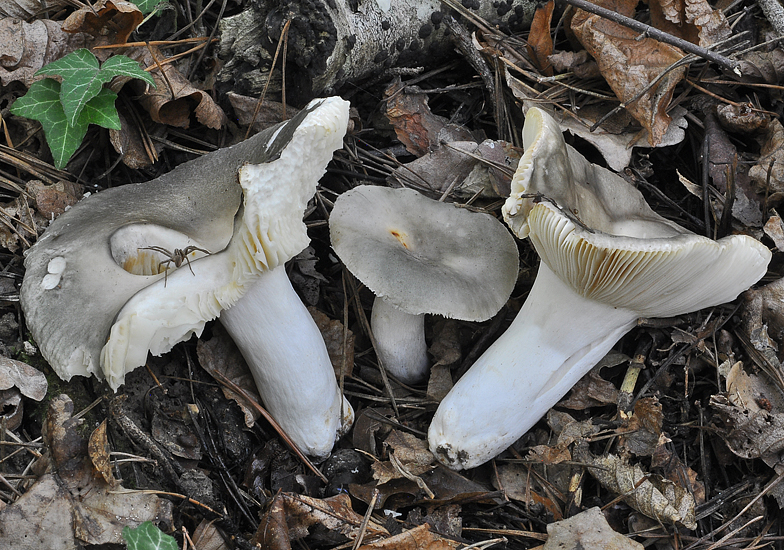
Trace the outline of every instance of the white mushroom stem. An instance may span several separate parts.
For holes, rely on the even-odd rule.
[[[444,463],[455,469],[471,468],[489,460],[508,447],[529,429],[635,325],[638,314],[628,309],[618,308],[580,296],[542,262],[536,280],[524,305],[506,332],[480,357],[442,401],[430,426],[428,436],[431,448]]]
[[[282,266],[261,275],[236,305],[221,312],[220,319],[242,353],[250,368],[265,407],[302,451],[309,455],[320,458],[327,457],[336,440],[353,422],[353,411],[347,401],[341,396],[323,338],[311,316],[292,287]]]
[[[376,350],[385,369],[396,378],[405,383],[414,383],[422,381],[428,372],[429,364],[426,352],[427,348],[424,333],[424,314],[409,314],[393,305],[382,297],[376,297],[373,306],[371,318],[371,327],[376,343]]]

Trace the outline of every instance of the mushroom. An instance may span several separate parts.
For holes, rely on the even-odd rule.
[[[95,374],[117,390],[127,372],[146,363],[148,350],[157,356],[170,350],[175,344],[203,331],[205,323],[236,304],[237,312],[226,315],[228,331],[239,330],[237,340],[271,413],[302,450],[314,456],[325,456],[353,414],[340,394],[324,343],[311,317],[302,315],[282,264],[306,247],[309,241],[301,215],[335,149],[341,147],[348,120],[348,103],[337,97],[314,101],[289,122],[263,132],[242,143],[198,158],[151,182],[124,186],[89,197],[55,220],[28,254],[21,296],[29,326],[45,357],[61,377]],[[249,338],[248,327],[267,323],[291,310],[301,343],[287,355],[275,353],[275,362],[254,362],[265,355],[260,349],[290,345],[272,331]],[[188,261],[162,266],[169,258],[162,250],[176,254],[189,250]],[[265,293],[270,302],[259,307],[258,296]],[[182,268],[159,273],[161,267],[178,267]],[[280,374],[261,372],[279,368]],[[325,386],[310,388],[317,381]]]
[[[507,300],[516,282],[518,267],[518,253],[514,238],[493,216],[473,212],[430,199],[411,189],[396,189],[364,185],[355,188],[339,196],[330,217],[330,234],[333,248],[348,269],[376,295],[371,316],[371,326],[376,342],[378,355],[385,368],[404,383],[418,382],[427,374],[428,362],[424,332],[424,313],[430,313],[463,320],[483,321],[495,314]]]
[[[470,468],[492,459],[525,433],[643,317],[669,317],[728,302],[763,276],[771,256],[768,249],[750,236],[734,235],[715,241],[696,235],[653,212],[636,189],[611,171],[592,164],[565,143],[557,123],[543,111],[532,107],[527,113],[522,137],[526,148],[513,179],[511,195],[502,209],[506,222],[521,239],[528,236],[541,258],[539,272],[526,302],[507,331],[476,361],[440,404],[428,431],[429,447],[442,463],[455,469]]]

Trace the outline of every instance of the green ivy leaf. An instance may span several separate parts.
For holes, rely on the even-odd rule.
[[[164,0],[131,0],[139,9],[145,15],[152,12],[157,8],[159,4],[164,3]]]
[[[12,106],[10,110],[13,114],[40,121],[53,156],[55,167],[59,169],[63,168],[80,144],[86,133],[88,124],[77,120],[74,126],[68,123],[60,98],[60,83],[52,79],[47,78],[32,84],[26,95],[17,99]]]
[[[146,521],[134,529],[127,526],[123,528],[122,535],[126,542],[128,550],[179,550],[175,539],[161,531],[151,521]]]
[[[103,89],[87,103],[74,124],[69,124],[60,99],[62,86],[57,81],[47,78],[33,84],[26,95],[17,99],[10,109],[13,114],[40,121],[53,156],[55,167],[59,169],[63,168],[81,143],[87,131],[89,124],[97,124],[103,127],[120,130],[120,121],[114,103],[117,96],[111,90]]]
[[[142,79],[154,85],[152,77],[140,68],[137,62],[125,56],[118,55],[109,58],[101,68],[97,59],[88,49],[79,49],[43,67],[36,74],[61,76],[63,80],[60,93],[60,100],[67,120],[70,125],[75,126],[82,110],[88,102],[96,96],[103,88],[103,84],[109,81],[116,76],[125,76]]]

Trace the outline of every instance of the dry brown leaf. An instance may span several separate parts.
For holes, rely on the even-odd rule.
[[[45,396],[48,388],[48,384],[45,375],[33,367],[23,362],[4,357],[0,357],[0,390],[5,390],[13,388],[17,388],[22,395],[36,401],[41,401]]]
[[[396,535],[368,544],[363,544],[358,550],[445,550],[456,549],[464,545],[460,543],[443,537],[430,531],[430,525],[426,523],[419,526]]]
[[[209,373],[214,376],[214,372],[219,372],[244,390],[246,394],[253,398],[257,404],[261,401],[257,391],[254,379],[241,353],[222,325],[218,323],[214,325],[212,338],[208,341],[199,339],[197,343],[197,355],[200,365]],[[223,386],[223,392],[226,397],[235,401],[243,411],[246,427],[251,428],[260,415],[257,408],[248,404],[244,398],[237,395]]]
[[[88,454],[93,466],[97,473],[101,475],[106,483],[113,487],[117,486],[119,483],[114,476],[113,469],[110,459],[110,451],[107,433],[107,421],[105,418],[98,427],[93,432],[90,436],[88,443]]]
[[[723,438],[732,452],[738,456],[749,459],[754,458],[760,458],[769,466],[775,469],[778,474],[784,473],[784,466],[781,462],[780,455],[784,450],[784,414],[776,412],[770,412],[764,408],[754,411],[741,406],[733,405],[725,395],[712,395],[710,401],[711,407],[717,412],[723,423]]]
[[[32,17],[40,12],[46,5],[40,0],[9,0],[0,4],[0,16],[5,17],[14,17],[25,20],[32,19]]]
[[[743,328],[754,348],[761,352],[765,352],[768,348],[775,352],[784,345],[784,277],[760,288],[747,291],[744,295],[745,301],[743,305]],[[778,363],[777,358],[774,363]]]
[[[732,216],[747,226],[760,227],[762,223],[762,211],[761,207],[762,199],[754,191],[745,164],[738,162],[738,154],[735,146],[718,122],[717,116],[712,113],[708,113],[704,121],[706,138],[709,144],[708,152],[709,173],[716,188],[723,194],[727,193],[728,177],[731,173],[734,183],[735,195],[732,207]],[[723,210],[722,206],[717,204],[717,209]],[[717,213],[717,217],[721,217],[721,213]]]
[[[470,197],[477,194],[488,199],[509,196],[511,181],[510,173],[516,167],[522,153],[520,149],[507,142],[487,139],[478,144],[474,141],[452,141],[398,168],[388,179],[396,186],[410,182],[431,187],[436,191],[444,192],[451,188],[451,194],[460,197]],[[506,172],[494,167],[496,164],[508,168]]]
[[[325,499],[320,499],[280,491],[274,498],[269,510],[265,513],[251,542],[269,550],[290,550],[292,541],[303,538],[308,535],[308,529],[319,524],[328,530],[344,536],[349,539],[356,539],[363,517],[352,510],[350,497],[344,493]],[[370,540],[390,534],[382,526],[378,525],[371,519],[365,532],[365,539]]]
[[[249,126],[252,120],[254,123],[252,129],[257,132],[284,121],[296,115],[299,110],[289,105],[285,105],[282,103],[265,99],[258,111],[254,120],[253,116],[259,99],[241,95],[233,92],[227,92],[226,96],[232,106],[238,123],[242,126]]]
[[[395,415],[393,409],[386,407],[376,408],[372,407],[368,407],[363,409],[357,414],[352,431],[352,443],[354,447],[369,453],[373,456],[379,456],[377,449],[376,438],[383,439],[391,430],[391,422],[384,422],[384,419],[392,419]]]
[[[45,19],[39,19],[30,23],[10,17],[0,20],[0,72],[0,84],[6,86],[15,81],[20,81],[28,88],[34,81],[44,77],[36,77],[35,73],[45,65],[77,49],[87,46],[89,37],[81,33],[73,34],[62,31],[61,23]]]
[[[569,518],[547,525],[548,538],[543,547],[544,550],[586,549],[599,548],[606,550],[644,550],[643,545],[624,536],[611,528],[604,515],[598,507],[594,507]]]
[[[784,224],[778,214],[772,209],[772,214],[768,219],[763,228],[764,233],[773,241],[778,251],[784,252]]]
[[[553,52],[554,47],[550,30],[555,3],[555,0],[549,0],[542,5],[537,6],[531,25],[527,43],[527,50],[534,64],[545,76],[553,76],[553,68],[548,59]]]
[[[224,124],[226,117],[223,111],[206,91],[195,88],[171,63],[161,64],[166,77],[162,76],[157,66],[166,58],[155,46],[148,48],[138,48],[127,54],[147,68],[155,67],[149,72],[155,81],[156,87],[152,88],[143,81],[136,79],[131,80],[130,84],[138,95],[138,100],[155,122],[183,128],[189,128],[192,113],[201,124],[213,129],[218,129]],[[111,87],[115,91],[126,82],[118,79]]]
[[[648,0],[651,18],[651,24],[658,29],[704,47],[708,47],[729,37],[732,32],[724,15],[720,10],[712,8],[706,0]]]
[[[778,119],[774,119],[768,126],[766,131],[760,139],[761,143],[760,157],[755,165],[750,168],[749,176],[755,185],[758,192],[767,197],[768,204],[775,204],[784,199],[784,127]]]
[[[84,195],[84,189],[82,185],[62,180],[48,186],[43,182],[39,180],[31,180],[26,184],[25,189],[33,198],[35,202],[35,206],[40,214],[45,218],[50,221],[57,217],[65,211],[67,207],[75,205]]]
[[[692,495],[679,485],[655,475],[647,474],[638,464],[630,465],[617,456],[610,454],[598,457],[591,454],[586,443],[575,447],[574,455],[576,459],[589,465],[588,470],[605,488],[621,496],[626,503],[647,516],[666,523],[678,523],[690,529],[696,529],[695,508],[696,504]]]
[[[565,72],[572,72],[578,79],[587,79],[599,77],[600,75],[596,61],[591,57],[586,50],[580,50],[576,52],[571,50],[559,51],[549,56],[548,60],[556,71],[560,73]]]
[[[663,415],[661,405],[656,397],[640,398],[635,404],[633,414],[625,420],[619,431],[619,447],[638,456],[651,456],[656,449],[662,432]]]
[[[493,476],[493,483],[496,488],[504,491],[505,495],[509,498],[525,503],[530,513],[537,515],[545,510],[552,514],[554,520],[557,521],[563,518],[563,513],[560,507],[552,499],[547,497],[545,492],[541,488],[537,481],[537,477],[531,474],[531,465],[519,464],[504,464],[497,467],[497,476]]]
[[[595,367],[576,384],[570,391],[567,397],[558,403],[558,406],[574,410],[583,410],[591,407],[617,403],[618,397],[618,389],[611,383],[601,377],[600,373],[601,367]]]
[[[195,548],[199,550],[230,550],[230,549],[220,532],[215,525],[215,521],[208,521],[203,519],[196,528],[191,536]]]
[[[341,375],[341,369],[345,377],[349,377],[352,375],[354,366],[354,345],[355,337],[351,330],[346,329],[345,342],[344,339],[344,325],[340,321],[330,318],[325,314],[312,306],[307,308],[314,320],[325,342],[329,357],[337,379],[339,380]]]
[[[63,23],[63,30],[70,33],[85,32],[96,38],[100,44],[121,44],[126,43],[130,35],[142,21],[144,17],[140,9],[130,1],[118,0],[98,0],[95,4],[81,8],[72,13]]]
[[[597,61],[601,73],[619,99],[627,105],[627,109],[648,132],[649,146],[656,146],[664,137],[671,120],[666,111],[675,87],[685,74],[685,67],[680,67],[665,73],[665,69],[685,56],[680,49],[647,37],[640,40],[637,32],[601,17],[578,9],[571,21],[571,29],[584,47]],[[633,17],[637,2],[633,0],[602,0],[598,5],[628,16]],[[663,77],[649,89],[650,84],[659,76]],[[648,89],[638,100],[633,101],[642,91]]]
[[[410,476],[418,476],[433,469],[435,461],[433,454],[429,451],[427,442],[411,434],[397,430],[392,430],[384,443],[389,450],[390,460],[386,462],[375,462],[372,467],[374,477],[380,485],[391,480],[401,478],[410,478]]]
[[[702,504],[706,501],[706,495],[704,483],[698,480],[698,473],[683,463],[677,453],[673,452],[667,445],[672,441],[663,434],[661,434],[656,448],[651,456],[651,469],[661,468],[663,472],[664,477],[669,480],[684,486],[692,493],[698,506]]]
[[[40,477],[28,492],[0,512],[0,548],[45,548],[49,550],[71,550],[85,545],[110,544],[118,545],[123,544],[121,533],[125,526],[135,527],[145,521],[163,521],[170,524],[172,507],[170,502],[154,495],[131,491],[122,492],[122,487],[112,487],[94,470],[87,454],[87,443],[76,432],[82,420],[72,417],[73,404],[67,396],[61,395],[52,399],[44,428],[44,439],[54,463],[53,472]]]
[[[473,137],[467,129],[451,123],[445,118],[434,114],[429,108],[427,95],[407,87],[397,78],[384,92],[386,100],[386,115],[393,127],[398,139],[410,153],[418,157],[423,156],[431,150],[439,147],[442,141],[449,143],[456,141],[473,141]]]
[[[740,104],[721,104],[716,106],[716,114],[722,127],[731,132],[753,135],[757,134],[763,131],[767,128],[771,121],[770,115],[755,108],[749,103],[745,102]]]
[[[784,50],[778,48],[770,51],[753,51],[745,54],[740,61],[738,68],[745,78],[749,78],[753,80],[760,80],[770,84],[779,84],[784,78]]]

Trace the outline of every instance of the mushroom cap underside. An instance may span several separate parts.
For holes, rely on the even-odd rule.
[[[489,215],[470,211],[430,199],[411,189],[395,189],[367,185],[354,188],[338,197],[330,218],[330,232],[333,248],[349,270],[377,295],[410,314],[432,313],[454,318],[477,321],[488,319],[502,307],[513,290],[518,270],[518,252],[514,239],[498,220]]]

